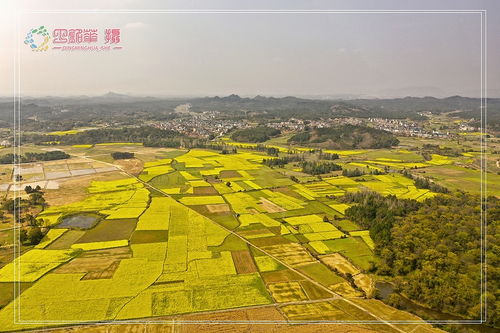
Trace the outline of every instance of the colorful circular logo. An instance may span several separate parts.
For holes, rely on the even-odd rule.
[[[47,30],[44,26],[40,26],[39,28],[31,29],[27,34],[25,38],[24,43],[30,47],[32,51],[46,51],[48,48],[48,44],[50,40],[50,35]]]

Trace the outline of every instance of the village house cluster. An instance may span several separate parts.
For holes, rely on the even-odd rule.
[[[239,120],[225,119],[220,117],[220,112],[216,111],[207,111],[199,113],[189,112],[182,116],[171,120],[159,122],[155,122],[152,126],[166,130],[172,130],[187,135],[199,137],[220,136],[224,135],[233,130],[247,127],[249,126],[246,121]]]

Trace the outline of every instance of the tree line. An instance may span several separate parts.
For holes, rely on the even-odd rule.
[[[317,175],[329,173],[329,172],[342,170],[342,167],[338,164],[330,162],[320,162],[308,161],[304,161],[300,163],[301,169],[302,167],[302,172],[313,175]]]
[[[415,176],[410,172],[407,170],[403,170],[402,173],[404,176],[410,179],[414,180],[415,186],[420,189],[428,189],[433,192],[440,193],[448,193],[449,191],[447,188],[434,182],[428,178],[426,177],[419,176]]]
[[[0,164],[11,164],[17,161],[17,162],[26,163],[40,161],[48,161],[53,160],[66,159],[70,158],[70,155],[62,151],[48,151],[50,152],[36,153],[32,152],[28,152],[23,155],[13,154],[7,154],[0,157]]]
[[[262,162],[265,165],[271,167],[278,167],[282,168],[283,167],[287,164],[293,162],[303,161],[305,157],[298,155],[289,155],[291,156],[287,156],[275,158],[263,159]]]

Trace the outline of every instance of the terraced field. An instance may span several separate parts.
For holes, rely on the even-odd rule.
[[[376,260],[373,251],[374,244],[367,231],[344,218],[344,212],[349,206],[337,200],[347,192],[367,189],[387,195],[423,200],[435,193],[415,188],[412,180],[398,174],[368,175],[357,177],[330,176],[298,184],[278,170],[263,165],[264,154],[243,150],[236,154],[224,155],[214,151],[194,149],[189,151],[180,151],[168,158],[144,159],[142,172],[136,177],[124,171],[119,179],[92,181],[82,199],[67,204],[50,206],[36,217],[50,230],[40,244],[24,253],[14,261],[0,268],[0,287],[17,283],[31,283],[15,300],[0,309],[0,331],[6,331],[85,322],[176,316],[241,308],[271,307],[279,310],[281,320],[296,321],[323,320],[371,320],[386,324],[361,327],[381,332],[414,330],[415,326],[396,326],[384,322],[399,314],[401,319],[421,320],[377,302],[365,300],[373,296],[373,280],[367,272],[371,262]],[[98,221],[89,228],[63,223],[69,217],[82,216],[93,214]],[[28,322],[21,326],[11,323],[14,315]],[[400,162],[374,160],[373,165]],[[432,331],[431,327],[421,321],[422,329]],[[344,156],[355,156],[364,152],[350,153],[345,151]],[[262,313],[255,320],[267,320],[266,315]],[[445,159],[436,158],[436,163],[444,163]],[[72,147],[92,151],[91,147]],[[376,313],[371,308],[379,306]]]

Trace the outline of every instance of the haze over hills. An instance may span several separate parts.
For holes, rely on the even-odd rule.
[[[397,103],[399,101],[419,103],[419,107],[426,108],[426,103],[438,103],[452,105],[458,108],[463,107],[473,107],[476,102],[480,101],[480,97],[470,97],[457,95],[444,97],[436,97],[432,95],[418,96],[412,95],[408,95],[401,97],[382,98],[373,96],[353,95],[347,95],[343,94],[339,95],[295,96],[279,96],[263,95],[247,96],[235,94],[224,96],[215,95],[215,96],[157,96],[159,95],[144,96],[121,93],[111,92],[105,94],[93,96],[89,95],[61,96],[25,96],[20,99],[26,103],[88,102],[122,102],[160,100],[204,100],[202,101],[218,100],[226,102],[262,102],[275,101],[279,100],[284,101],[298,100],[303,101],[347,101],[350,103],[359,103],[362,101],[378,103],[380,105]],[[0,98],[0,102],[12,102],[13,96],[4,96]],[[493,97],[489,97],[487,101],[495,103],[500,101],[500,98]]]
[[[139,94],[128,92],[121,92],[111,91],[101,94],[94,94],[68,95],[64,94],[36,95],[27,94],[21,98],[28,99],[41,99],[45,98],[70,99],[100,98],[113,99],[140,98],[173,99],[186,99],[208,97],[221,97],[233,95],[244,98],[252,98],[267,97],[282,98],[292,96],[303,99],[338,100],[377,99],[397,99],[411,97],[423,98],[428,97],[433,97],[439,99],[444,99],[453,96],[460,96],[466,98],[481,98],[477,93],[463,94],[443,94],[439,88],[428,89],[422,86],[421,89],[416,91],[404,88],[392,89],[385,93],[362,94],[358,93],[304,94],[268,94],[264,93],[250,94],[239,93],[221,94],[189,94],[185,95],[167,94]],[[500,91],[492,90],[488,90],[487,97],[495,99],[500,97]],[[13,99],[13,95],[4,95],[0,94],[0,101]]]
[[[119,103],[169,101],[173,100],[179,102],[193,103],[197,104],[204,103],[218,105],[222,104],[249,107],[258,107],[261,103],[271,108],[275,106],[285,107],[293,104],[297,106],[300,104],[325,104],[336,102],[349,104],[361,107],[372,108],[374,107],[388,109],[414,110],[419,111],[436,109],[457,110],[471,110],[480,107],[480,98],[475,97],[451,96],[443,98],[439,98],[431,96],[419,97],[409,96],[397,98],[353,98],[319,98],[308,98],[292,96],[279,97],[258,95],[254,97],[242,97],[236,94],[225,96],[181,97],[137,96],[112,92],[106,94],[97,96],[89,96],[85,95],[75,96],[55,96],[35,97],[27,96],[20,99],[24,104],[53,105],[66,103],[71,105],[76,104]],[[488,98],[488,107],[495,108],[500,102],[500,98]],[[12,103],[13,97],[0,97],[0,103]]]
[[[226,96],[179,98],[166,98],[146,96],[135,96],[111,92],[100,96],[86,96],[60,97],[56,96],[38,97],[24,97],[21,101],[21,116],[24,126],[29,126],[29,120],[36,119],[43,122],[66,122],[77,123],[83,126],[97,120],[116,123],[135,123],[139,120],[152,120],[159,121],[183,116],[175,110],[180,105],[189,105],[189,112],[199,113],[207,111],[215,111],[227,117],[252,118],[257,121],[275,119],[317,119],[355,117],[361,118],[420,119],[423,111],[436,113],[453,112],[455,116],[465,119],[480,119],[481,100],[477,98],[454,96],[444,98],[428,97],[409,97],[390,99],[371,99],[367,98],[346,100],[336,99],[308,99],[291,96],[281,97],[270,97],[258,95],[254,97],[244,97],[234,94]],[[4,127],[10,127],[13,121],[13,98],[2,98],[0,102],[0,120]],[[500,120],[500,98],[489,98],[487,102],[488,106],[488,125],[496,127]]]

